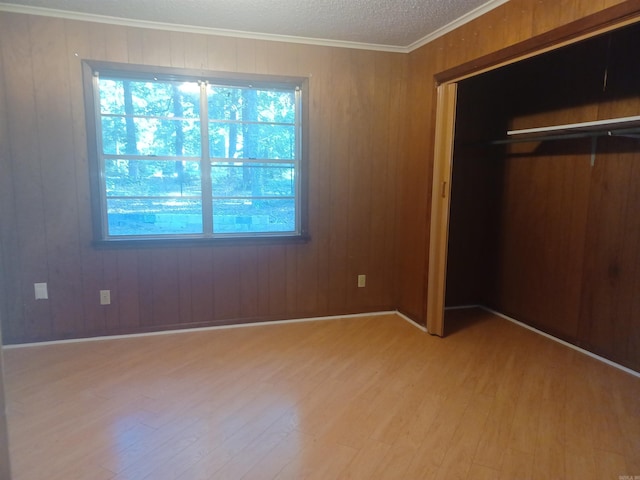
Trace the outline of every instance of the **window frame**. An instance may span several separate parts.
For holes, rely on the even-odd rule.
[[[309,238],[308,229],[308,117],[308,77],[300,77],[213,71],[83,60],[82,66],[89,175],[93,244],[97,247],[129,247],[222,244],[274,244],[307,242]],[[204,81],[216,86],[271,88],[276,89],[295,89],[300,98],[297,102],[297,128],[298,145],[295,162],[296,174],[296,190],[294,199],[297,230],[292,232],[256,232],[226,233],[206,232],[203,224],[203,233],[126,236],[109,236],[107,227],[106,182],[103,163],[102,140],[98,127],[101,117],[99,97],[96,78],[100,74],[121,79],[171,81]],[[203,147],[199,165],[209,164],[205,169],[210,171],[216,160]],[[213,202],[214,195],[209,198],[205,197],[207,191],[201,191],[202,202]],[[210,174],[205,180],[211,182]],[[203,203],[203,221],[205,208]],[[205,161],[204,152],[208,155]]]

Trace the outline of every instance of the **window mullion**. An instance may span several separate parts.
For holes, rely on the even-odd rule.
[[[200,114],[201,136],[201,180],[203,227],[203,231],[205,235],[213,235],[213,213],[212,190],[211,167],[209,147],[208,95],[208,83],[204,81],[200,81]]]
[[[97,154],[98,158],[99,192],[101,240],[109,237],[108,210],[108,206],[106,190],[106,184],[105,163],[103,142],[102,117],[99,88],[99,73],[95,71],[92,77],[93,95],[93,100],[95,107],[95,118],[97,133],[96,138]]]
[[[299,86],[295,88],[295,127],[296,131],[295,136],[295,160],[294,165],[295,177],[295,229],[298,234],[303,233],[301,199],[302,193],[301,188],[302,168],[301,164],[302,154],[302,100],[302,92]]]

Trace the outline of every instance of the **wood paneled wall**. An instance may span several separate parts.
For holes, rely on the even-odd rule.
[[[547,0],[511,0],[505,4],[416,50],[409,54],[408,116],[411,120],[407,129],[408,154],[400,166],[400,183],[398,201],[398,269],[396,273],[398,286],[398,309],[422,324],[426,324],[426,286],[427,258],[429,242],[429,221],[425,222],[424,218],[429,219],[433,160],[433,149],[435,94],[435,75],[565,25],[571,22],[622,3],[634,3],[620,0],[564,0],[560,2]]]
[[[426,284],[436,74],[618,4],[624,0],[512,0],[407,55],[161,31],[6,13],[0,15],[1,72],[0,89],[2,115],[10,121],[0,132],[0,237],[5,258],[2,289],[3,332],[8,343],[240,322],[396,309],[425,324]],[[113,250],[92,249],[85,123],[79,60],[86,59],[215,70],[310,76],[310,242],[302,245],[242,246]],[[34,301],[33,282],[49,283],[50,301]],[[99,306],[98,290],[111,289],[112,305]],[[367,288],[356,288],[356,274],[367,274]]]
[[[343,314],[395,309],[394,273],[397,167],[405,153],[404,108],[408,59],[406,55],[151,30],[35,16],[4,13],[0,15],[3,115],[9,121],[1,136],[1,239],[5,259],[2,312],[4,340],[13,343],[229,323]],[[80,61],[86,59],[220,71],[308,76],[310,96],[309,220],[311,241],[298,245],[230,246],[112,250],[97,250],[92,247],[86,136]],[[34,282],[48,282],[50,300],[34,301]],[[111,289],[111,305],[99,306],[100,289]],[[367,274],[367,288],[357,288],[357,274]]]

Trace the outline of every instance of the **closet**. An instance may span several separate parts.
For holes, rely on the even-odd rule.
[[[449,226],[445,305],[449,307],[468,305],[486,306],[640,372],[640,122],[630,117],[640,116],[640,25],[632,25],[460,81],[458,85]],[[614,119],[627,119],[621,125]]]

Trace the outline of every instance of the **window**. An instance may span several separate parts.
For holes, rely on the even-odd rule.
[[[305,233],[303,212],[302,109],[304,80],[299,78],[273,78],[258,76],[235,78],[219,75],[191,75],[187,72],[165,69],[149,71],[148,67],[136,67],[85,62],[85,72],[89,77],[87,103],[89,142],[91,161],[95,233],[99,240],[185,239],[302,237]]]

